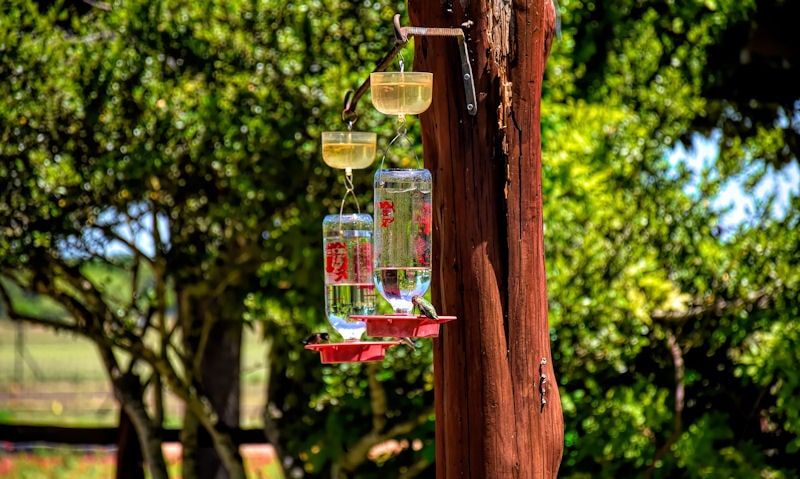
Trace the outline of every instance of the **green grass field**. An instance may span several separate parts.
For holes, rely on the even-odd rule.
[[[114,426],[118,418],[118,405],[114,399],[97,353],[92,343],[85,339],[28,325],[20,325],[0,318],[0,423],[55,424],[65,426]],[[263,408],[265,368],[264,351],[259,342],[258,333],[246,328],[243,346],[242,377],[242,427],[253,428],[262,426],[261,412]],[[167,426],[174,427],[180,424],[183,405],[175,398],[167,394]]]
[[[6,319],[0,319],[0,424],[41,424],[65,426],[89,426],[108,427],[117,425],[119,411],[93,343],[85,339],[28,325],[19,325]],[[23,479],[105,479],[114,476],[115,452],[106,450],[87,451],[69,447],[41,448],[23,452],[9,452],[0,442],[0,477]],[[243,346],[242,377],[242,427],[251,428],[261,427],[265,385],[265,366],[264,351],[255,332],[246,328]],[[280,479],[284,477],[269,448],[244,445],[242,451],[249,477],[261,479]],[[183,405],[169,394],[166,398],[167,427],[180,426]],[[180,477],[180,461],[173,444],[164,446],[171,477]]]

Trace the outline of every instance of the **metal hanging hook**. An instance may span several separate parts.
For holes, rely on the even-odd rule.
[[[473,116],[477,114],[477,102],[472,70],[469,58],[469,54],[463,29],[459,28],[419,27],[401,27],[400,22],[400,15],[396,14],[393,19],[395,38],[395,43],[391,50],[380,61],[373,72],[384,72],[392,60],[408,42],[411,36],[436,36],[455,37],[458,42],[461,60],[462,80],[464,85],[466,106],[468,113]],[[345,96],[345,104],[342,114],[343,121],[347,122],[347,118],[353,117],[357,118],[356,111],[357,102],[370,86],[369,75],[356,91],[349,90]],[[468,28],[472,22],[466,22],[463,27]]]
[[[354,92],[353,90],[348,90],[345,95],[344,100],[344,106],[341,115],[342,121],[347,124],[349,129],[357,122],[358,116],[355,110],[355,105],[352,101]]]

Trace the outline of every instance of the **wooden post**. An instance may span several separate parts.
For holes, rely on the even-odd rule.
[[[408,0],[411,25],[425,27],[464,27],[471,57],[478,100],[478,114],[470,117],[465,103],[457,45],[448,38],[414,37],[415,70],[434,72],[434,96],[431,108],[420,116],[426,168],[433,172],[434,257],[438,259],[432,282],[432,299],[441,314],[457,315],[460,320],[447,324],[434,346],[436,420],[436,478],[556,478],[563,450],[563,417],[551,360],[544,261],[541,175],[540,103],[543,74],[556,22],[552,0],[492,2]]]

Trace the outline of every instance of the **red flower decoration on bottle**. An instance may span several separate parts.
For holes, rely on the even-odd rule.
[[[385,229],[389,225],[394,222],[395,207],[393,201],[388,201],[384,200],[378,202],[378,207],[381,213],[381,227]]]
[[[419,233],[427,236],[431,234],[432,226],[432,205],[430,202],[422,203],[422,208],[417,214],[416,220],[418,224],[418,229]]]
[[[416,261],[419,266],[430,266],[430,237],[432,229],[432,205],[429,201],[421,204],[419,209],[415,213],[415,221],[417,225],[417,233],[414,242]]]
[[[327,274],[327,283],[338,283],[348,279],[348,258],[346,245],[342,242],[332,242],[327,244],[325,253],[326,263],[325,270]]]

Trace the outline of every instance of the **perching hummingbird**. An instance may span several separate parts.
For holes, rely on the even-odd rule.
[[[303,345],[318,344],[329,341],[329,334],[326,332],[320,332],[312,334],[306,338],[300,341]]]
[[[418,308],[421,314],[430,319],[438,320],[438,315],[433,305],[422,296],[420,295],[416,295],[411,297],[412,304]]]
[[[416,350],[417,346],[410,338],[405,337],[403,338],[399,338],[400,343],[406,346],[412,350]]]

